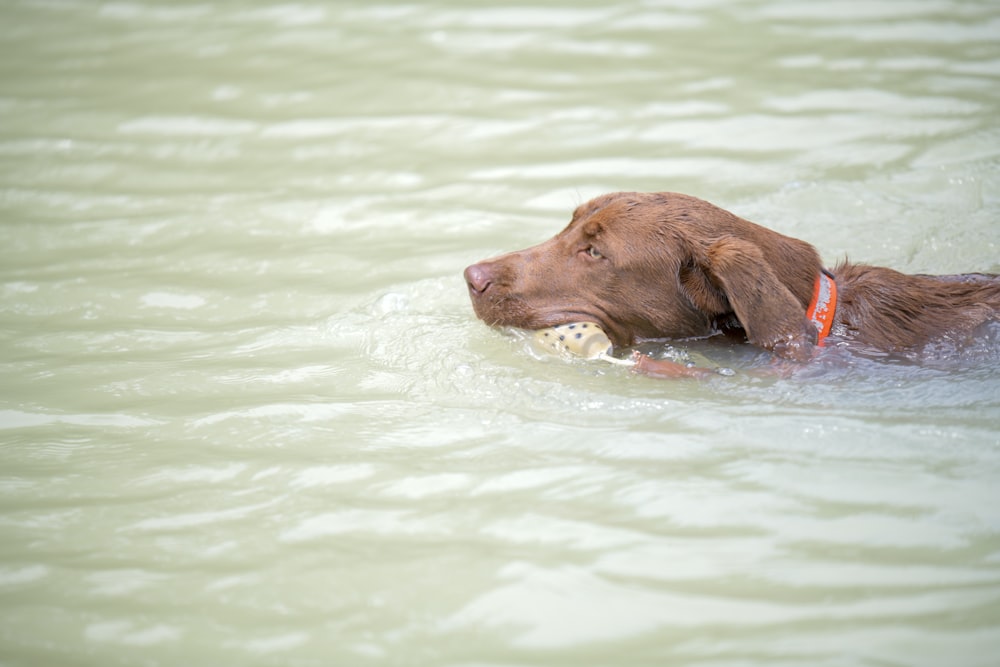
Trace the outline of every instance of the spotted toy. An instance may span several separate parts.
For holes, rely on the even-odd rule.
[[[610,363],[630,366],[636,363],[630,359],[620,359],[611,355],[612,344],[608,336],[597,324],[590,322],[580,322],[555,326],[534,332],[534,340],[539,346],[548,351],[580,357],[590,360],[599,359]]]

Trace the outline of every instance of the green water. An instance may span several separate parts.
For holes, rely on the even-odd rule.
[[[472,314],[460,271],[475,260],[542,241],[564,226],[575,205],[612,190],[675,190],[697,195],[817,246],[830,265],[844,256],[915,272],[1000,271],[1000,5],[994,2],[598,2],[222,3],[51,1],[0,4],[0,664],[5,665],[928,665],[993,665],[1000,654],[1000,382],[995,352],[945,366],[848,357],[788,379],[748,372],[768,362],[752,351],[686,346],[738,372],[706,383],[651,381],[609,365],[536,358],[520,338],[485,328]]]

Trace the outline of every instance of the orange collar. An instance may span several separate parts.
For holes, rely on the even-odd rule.
[[[813,297],[806,314],[807,318],[815,325],[818,331],[817,346],[823,346],[824,340],[830,333],[837,306],[837,286],[833,275],[823,269],[816,280]]]

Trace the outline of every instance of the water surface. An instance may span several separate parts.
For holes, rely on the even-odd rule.
[[[521,6],[496,3],[53,2],[8,2],[0,11],[0,662],[11,665],[218,664],[359,665],[992,665],[1000,651],[1000,381],[993,352],[942,365],[846,355],[787,378],[756,373],[768,360],[752,350],[684,343],[677,348],[737,371],[704,383],[650,381],[611,365],[533,357],[522,340],[474,320],[460,272],[471,261],[545,240],[588,198],[612,190],[672,190],[695,194],[818,247],[830,265],[845,256],[913,272],[1000,271],[1000,40],[1000,7],[991,2],[544,2]]]

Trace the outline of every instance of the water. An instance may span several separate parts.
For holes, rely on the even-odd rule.
[[[754,372],[768,361],[750,349],[683,348],[738,372],[703,383],[650,381],[610,365],[537,358],[519,339],[475,321],[459,274],[471,261],[545,240],[587,197],[617,189],[688,191],[818,247],[831,265],[844,256],[915,272],[998,271],[1000,193],[1000,6],[993,2],[539,2],[523,6],[477,3],[98,3],[51,1],[5,3],[0,10],[0,659],[2,665],[217,664],[358,665],[993,665],[1000,650],[1000,386],[995,355],[926,366],[850,355],[785,378]]]

